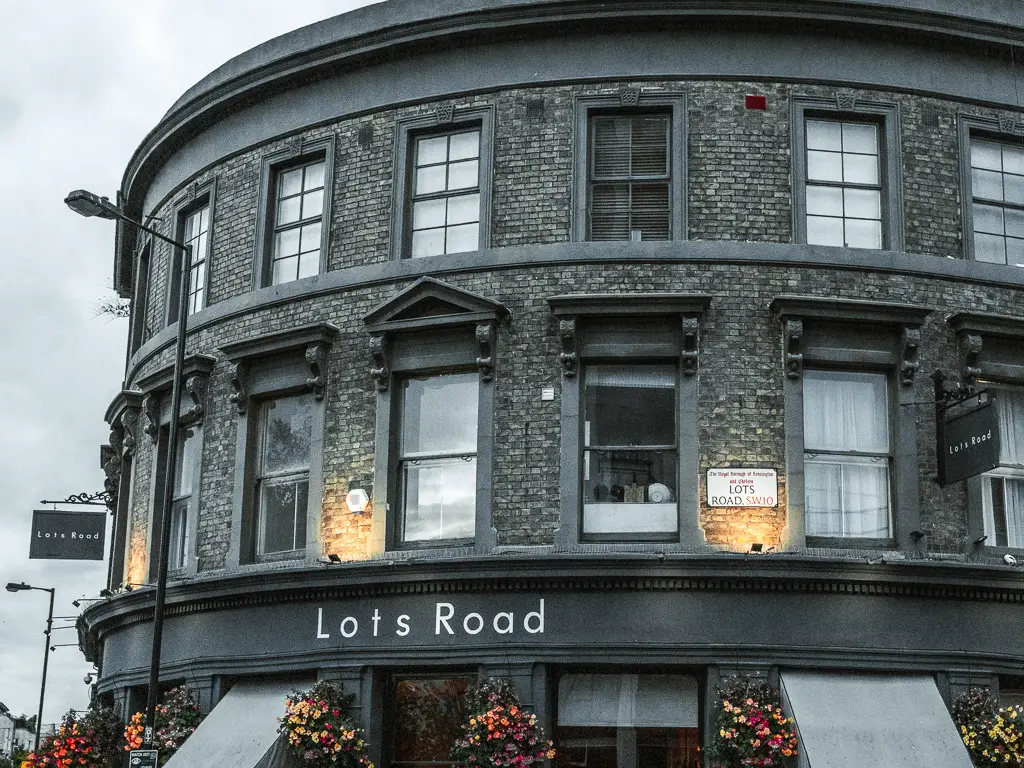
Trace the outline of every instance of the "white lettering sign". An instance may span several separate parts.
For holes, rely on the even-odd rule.
[[[433,636],[473,637],[482,633],[488,628],[498,635],[513,635],[517,633],[539,635],[545,633],[545,599],[538,599],[537,610],[522,613],[518,616],[514,611],[498,611],[490,615],[475,611],[461,614],[454,603],[438,602],[433,605]],[[333,620],[325,617],[324,607],[317,607],[315,639],[320,640],[330,640],[334,633],[347,640],[360,637],[364,630],[356,616],[348,615]],[[373,637],[380,637],[380,624],[393,625],[395,636],[404,637],[417,632],[422,634],[424,627],[415,627],[409,614],[400,614],[392,618],[381,612],[380,607],[373,607],[369,617],[369,634]]]
[[[774,469],[744,468],[720,468],[707,470],[707,499],[709,507],[775,507],[778,503],[778,489],[777,474]]]

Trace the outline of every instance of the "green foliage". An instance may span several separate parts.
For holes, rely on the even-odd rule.
[[[1024,768],[1024,708],[1010,706],[1001,708],[988,690],[983,688],[975,688],[955,699],[952,709],[953,717],[961,736],[975,766],[999,765],[1014,768]]]

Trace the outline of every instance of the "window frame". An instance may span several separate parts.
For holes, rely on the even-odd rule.
[[[197,309],[188,311],[189,317],[208,306],[210,282],[210,271],[214,230],[216,178],[196,189],[192,189],[187,199],[178,202],[174,209],[173,218],[175,225],[175,239],[185,244],[187,219],[204,208],[208,209],[208,226],[206,232],[206,249],[201,260],[197,263],[194,252],[190,263],[189,306],[196,287],[191,283],[191,272],[199,263],[204,266],[202,291],[203,295],[203,303]],[[167,305],[165,309],[166,325],[171,325],[177,322],[182,269],[185,255],[182,249],[172,248],[170,267],[167,279]]]
[[[1024,340],[1024,317],[986,313],[958,312],[946,318],[947,324],[956,337],[958,348],[958,362],[961,383],[967,386],[1019,389],[1024,387],[1024,356],[1020,353]],[[1024,548],[999,547],[985,538],[983,499],[983,474],[966,479],[968,539],[975,551],[998,556],[1009,554],[1019,557],[1024,556]]]
[[[372,553],[472,546],[487,552],[497,545],[497,533],[492,523],[496,356],[500,321],[510,313],[502,303],[452,286],[427,276],[387,300],[363,318],[369,337],[377,393],[373,493],[375,509],[386,509],[386,516],[374,516],[370,546]],[[399,382],[405,377],[471,370],[479,371],[475,534],[473,540],[442,540],[404,544],[401,540],[400,522],[403,512],[398,481],[401,397]]]
[[[148,340],[147,315],[150,304],[150,293],[152,282],[151,272],[152,266],[153,238],[147,235],[145,238],[139,237],[135,260],[135,278],[131,303],[128,359]]]
[[[894,541],[895,522],[894,481],[893,475],[895,465],[893,451],[896,421],[894,409],[900,406],[894,395],[891,370],[864,367],[830,366],[819,364],[813,364],[805,367],[803,376],[805,381],[808,373],[829,374],[864,374],[884,377],[885,387],[885,396],[883,400],[886,411],[886,430],[887,452],[863,452],[852,449],[846,450],[826,451],[808,448],[804,439],[803,459],[805,479],[809,455],[860,458],[884,458],[886,467],[886,522],[888,535],[883,537],[858,537],[841,535],[837,536],[806,534],[809,542],[822,542],[829,546],[839,546],[832,542],[852,540],[860,542],[876,542],[890,544]],[[803,414],[805,423],[804,430],[806,435],[806,408]],[[845,522],[846,510],[842,509],[841,514]],[[806,483],[803,490],[806,498]]]
[[[173,377],[173,367],[169,366],[151,373],[137,383],[139,390],[145,393],[141,405],[141,410],[147,424],[144,431],[151,437],[154,448],[150,456],[155,465],[151,465],[149,495],[150,502],[146,545],[148,582],[156,578],[157,553],[155,549],[162,538],[164,486],[167,471],[169,432],[171,425],[171,400]],[[185,562],[183,567],[168,569],[176,577],[194,576],[198,571],[198,524],[201,499],[203,452],[205,441],[205,395],[206,385],[215,363],[214,358],[204,355],[191,355],[184,360],[182,378],[186,383],[176,424],[179,434],[178,445],[183,445],[181,432],[186,429],[196,429],[196,460],[193,468],[192,487],[186,512],[186,527],[184,532]],[[171,510],[165,520],[171,525]],[[137,459],[133,471],[139,471]],[[125,557],[125,568],[129,558]]]
[[[963,259],[971,261],[978,261],[975,254],[973,205],[974,201],[971,158],[972,143],[975,138],[1000,144],[1013,144],[1024,147],[1024,123],[1016,122],[1009,125],[997,119],[974,115],[960,114],[958,123],[962,200],[962,217]],[[1024,210],[1024,204],[986,203],[987,204]],[[978,262],[984,264],[990,264],[994,267],[1017,267],[1008,263]]]
[[[440,761],[400,762],[395,759],[397,710],[397,688],[399,683],[404,681],[459,680],[467,682],[467,690],[477,683],[479,675],[474,671],[444,668],[433,670],[425,670],[419,668],[414,671],[391,670],[383,674],[385,691],[385,698],[382,737],[382,750],[385,764],[389,766],[404,766],[411,768],[418,766],[438,768],[451,765],[450,761]]]
[[[688,139],[687,128],[687,102],[685,93],[666,91],[647,91],[643,89],[626,89],[617,94],[577,96],[574,100],[575,151],[573,161],[573,200],[571,208],[571,238],[577,242],[628,242],[632,241],[590,241],[590,170],[592,162],[591,118],[605,114],[622,115],[669,114],[669,211],[670,241],[687,240],[688,177],[687,156]]]
[[[491,241],[491,216],[493,173],[493,134],[496,108],[490,104],[446,110],[441,108],[431,113],[400,119],[396,121],[390,250],[392,260],[420,258],[456,258],[472,251],[417,257],[411,256],[413,187],[414,163],[416,158],[415,141],[423,137],[447,135],[469,131],[475,127],[479,129],[478,179],[479,191],[479,224],[477,251],[489,248]]]
[[[294,168],[312,164],[322,159],[324,163],[324,177],[323,200],[321,215],[321,234],[318,272],[314,275],[296,279],[308,279],[325,273],[328,267],[333,205],[335,139],[333,135],[328,137],[314,140],[296,139],[284,148],[263,156],[261,163],[259,200],[257,210],[253,278],[253,290],[273,286],[273,242],[276,231],[276,215],[277,185],[281,174]],[[284,285],[297,280],[291,280],[277,285]]]
[[[225,561],[225,571],[236,572],[265,567],[269,563],[288,561],[314,562],[320,554],[319,523],[322,501],[329,354],[339,328],[324,322],[286,330],[266,333],[225,345],[219,349],[231,364],[232,401],[235,407],[237,422],[230,542]],[[305,545],[299,549],[263,554],[258,551],[259,519],[257,481],[260,429],[258,423],[262,405],[267,401],[311,392],[313,396],[310,443]]]
[[[561,399],[560,493],[559,525],[555,544],[570,547],[592,541],[613,545],[644,545],[685,548],[701,545],[706,541],[700,525],[698,424],[697,419],[699,331],[700,319],[711,302],[710,296],[674,294],[572,294],[550,297],[547,301],[558,324],[563,350],[558,358],[562,364]],[[677,457],[676,478],[678,529],[673,535],[596,536],[583,533],[584,386],[582,379],[584,365],[605,362],[624,364],[631,362],[673,362],[676,366],[675,408]],[[640,317],[647,322],[629,329],[630,321]]]
[[[900,112],[898,104],[857,99],[827,99],[813,96],[793,95],[792,101],[791,129],[793,188],[793,243],[807,245],[807,159],[806,124],[809,119],[821,118],[827,120],[876,124],[879,129],[879,171],[881,191],[880,203],[882,218],[882,251],[902,251],[904,247],[904,232]]]
[[[995,489],[987,490],[985,486],[996,480],[1004,483],[1007,479],[1024,484],[1024,459],[1018,464],[1005,464],[1001,463],[994,469],[984,473],[980,477],[982,485],[982,507],[983,521],[987,530],[987,523],[988,513],[986,501],[990,493],[995,496]],[[1024,401],[1024,386],[1011,386],[989,382],[979,382],[994,400],[994,405],[998,414],[1000,401],[1004,393],[1011,392]],[[1010,545],[1008,540],[1006,544],[1000,544],[997,539],[991,546],[997,549],[1004,550],[1008,553],[1024,550],[1024,530],[1020,530],[1019,535],[1019,546]],[[1000,433],[1000,446],[1004,445],[1003,435]],[[1005,495],[1005,487],[999,490]],[[1024,431],[1024,424],[1021,424],[1022,431]],[[991,541],[990,537],[985,543]]]
[[[479,435],[473,451],[445,452],[435,452],[430,455],[409,455],[405,446],[406,406],[407,382],[414,379],[437,379],[444,377],[469,374],[473,376],[477,372],[465,366],[425,372],[407,371],[396,380],[395,393],[395,431],[397,438],[395,451],[394,494],[400,513],[395,516],[393,539],[396,549],[416,549],[434,547],[473,546],[476,537],[443,537],[410,540],[406,538],[407,520],[407,484],[404,469],[408,463],[422,461],[441,461],[447,459],[463,459],[471,455],[476,469],[475,476],[479,477],[478,455],[479,449]],[[477,386],[477,409],[475,431],[479,432],[480,390]],[[474,492],[474,510],[476,505],[476,496]],[[474,483],[474,491],[478,483],[477,479]],[[474,514],[474,523],[478,522]]]
[[[920,498],[914,377],[919,365],[920,328],[933,310],[915,305],[783,295],[772,300],[771,311],[781,323],[784,372],[783,388],[787,511],[783,539],[785,549],[803,549],[809,547],[915,551],[920,525]],[[805,502],[804,369],[885,373],[888,380],[890,474],[890,536],[886,538],[807,536],[806,531]]]

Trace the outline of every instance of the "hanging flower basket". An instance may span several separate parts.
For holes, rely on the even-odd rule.
[[[301,765],[310,768],[374,768],[368,756],[362,730],[357,727],[351,713],[352,695],[344,695],[341,685],[322,680],[308,690],[294,692],[286,701],[286,711],[278,730],[285,738],[289,749]]]
[[[537,724],[536,716],[523,710],[510,681],[490,678],[471,689],[469,695],[469,717],[463,728],[463,734],[452,747],[450,757],[454,763],[462,768],[525,768],[555,756],[551,741],[545,740],[543,729]]]
[[[184,686],[179,686],[168,691],[162,703],[157,705],[155,721],[154,744],[159,751],[160,765],[164,765],[196,729],[203,719],[196,696],[191,690]],[[124,750],[128,751],[142,748],[145,728],[145,713],[135,712],[124,729]]]
[[[26,768],[119,768],[121,756],[118,748],[121,726],[120,720],[111,709],[93,707],[80,716],[73,709],[65,715],[56,733],[43,739],[38,751],[30,753],[22,765]]]
[[[987,689],[975,688],[957,698],[952,707],[953,717],[975,766],[1009,766],[1013,768],[1024,768],[1024,708],[1015,706],[999,707],[996,700]]]
[[[765,683],[735,678],[727,681],[718,691],[721,705],[716,718],[708,751],[711,768],[742,768],[749,766],[760,768],[776,768],[783,765],[785,759],[797,754],[797,740],[792,719],[784,715],[777,692]]]

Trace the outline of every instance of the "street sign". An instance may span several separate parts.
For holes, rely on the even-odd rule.
[[[129,762],[130,768],[157,768],[158,764],[158,750],[131,750]]]

